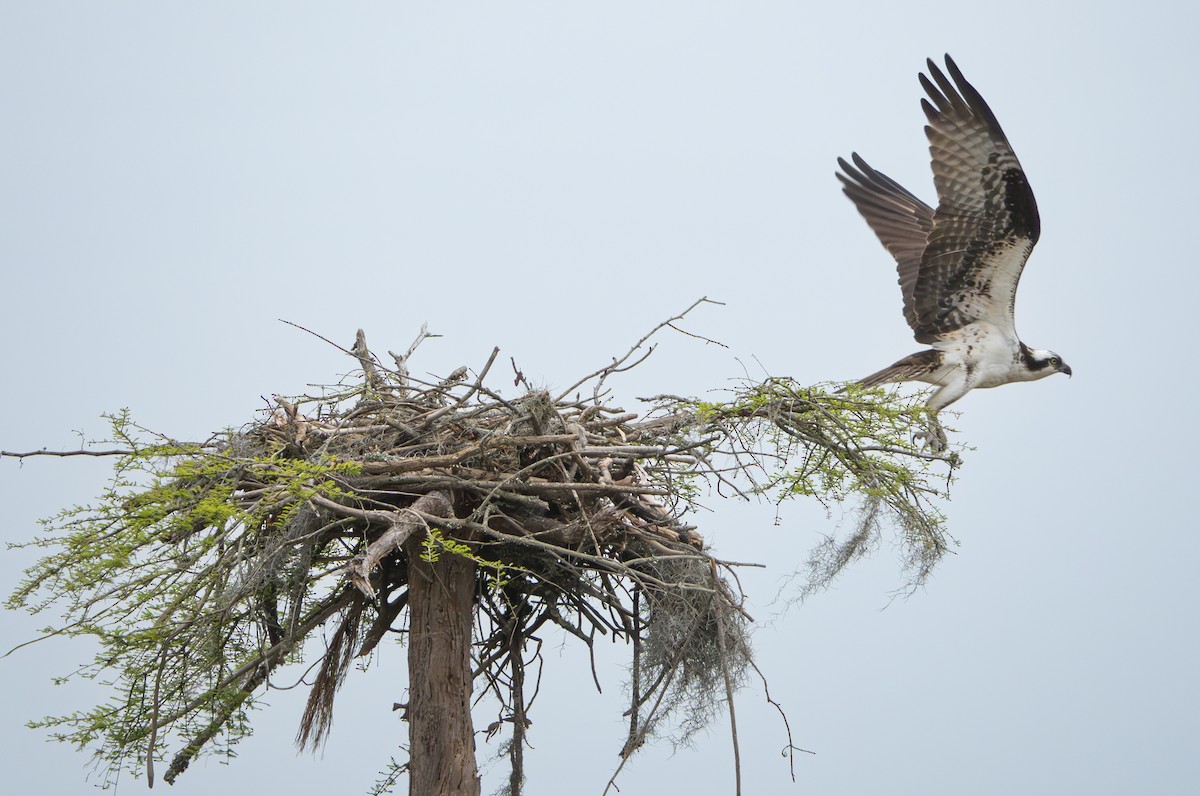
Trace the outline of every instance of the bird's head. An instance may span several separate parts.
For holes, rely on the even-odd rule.
[[[1026,349],[1025,362],[1032,379],[1039,379],[1057,373],[1064,373],[1069,377],[1073,374],[1070,366],[1055,352],[1042,349]]]

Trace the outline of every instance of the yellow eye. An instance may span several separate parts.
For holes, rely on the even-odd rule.
[[[1051,366],[1053,366],[1057,367],[1060,363],[1059,359],[1056,357],[1052,357],[1049,361]]]

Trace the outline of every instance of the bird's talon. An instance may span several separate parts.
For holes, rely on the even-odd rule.
[[[944,431],[940,425],[933,425],[927,430],[915,432],[912,437],[913,444],[918,447],[927,448],[933,453],[941,453],[945,451],[948,443]]]

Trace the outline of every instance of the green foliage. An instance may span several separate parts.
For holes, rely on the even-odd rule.
[[[110,417],[113,439],[130,451],[116,461],[112,480],[94,505],[72,507],[43,522],[42,535],[25,545],[52,550],[29,569],[7,601],[7,607],[38,612],[54,601],[64,610],[67,624],[46,634],[95,637],[101,647],[92,662],[71,675],[111,681],[118,698],[89,710],[32,722],[58,740],[94,749],[103,763],[143,770],[146,755],[160,760],[168,728],[175,737],[193,738],[219,722],[227,740],[222,752],[232,755],[232,744],[250,731],[245,713],[255,705],[253,693],[270,667],[298,655],[298,631],[328,606],[331,596],[322,583],[321,553],[308,541],[281,532],[314,495],[337,496],[344,492],[337,479],[357,472],[358,465],[330,458],[323,461],[287,459],[265,447],[233,453],[231,432],[200,446],[155,438],[138,428],[124,411]],[[247,495],[244,487],[248,477],[260,486],[260,496]]]
[[[429,528],[422,540],[422,558],[429,563],[436,563],[444,552],[471,560],[487,575],[489,589],[500,592],[508,584],[512,573],[527,572],[524,568],[504,561],[487,559],[479,555],[472,546],[448,538],[437,528]]]
[[[681,448],[689,442],[705,451],[708,467],[678,468],[664,475],[675,494],[686,500],[697,500],[703,482],[713,482],[743,496],[762,495],[777,501],[811,497],[826,506],[857,500],[860,506],[856,525],[844,541],[828,538],[812,552],[806,594],[828,586],[847,564],[866,554],[876,545],[883,530],[882,517],[890,516],[897,528],[909,587],[921,585],[944,554],[955,544],[937,504],[947,496],[958,454],[935,454],[917,449],[911,439],[912,429],[926,427],[930,415],[918,396],[851,384],[834,393],[823,385],[804,386],[788,379],[773,378],[736,389],[727,401],[672,398],[659,405],[661,414],[691,419],[681,426]],[[730,463],[718,467],[716,458]]]

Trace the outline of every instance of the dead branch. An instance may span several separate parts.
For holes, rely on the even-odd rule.
[[[21,459],[38,456],[59,457],[88,456],[92,457],[123,456],[133,455],[134,451],[127,449],[91,450],[87,449],[64,451],[54,451],[43,449],[37,451],[21,452],[0,451],[0,457],[5,457]]]
[[[430,527],[430,518],[452,516],[453,508],[449,495],[443,491],[432,491],[416,500],[412,506],[394,513],[392,522],[388,530],[372,541],[363,554],[352,561],[346,568],[348,579],[370,600],[375,600],[376,592],[370,583],[370,574],[384,557],[396,552],[413,533]],[[322,504],[327,506],[332,502],[321,499]],[[442,524],[435,520],[434,525]]]

